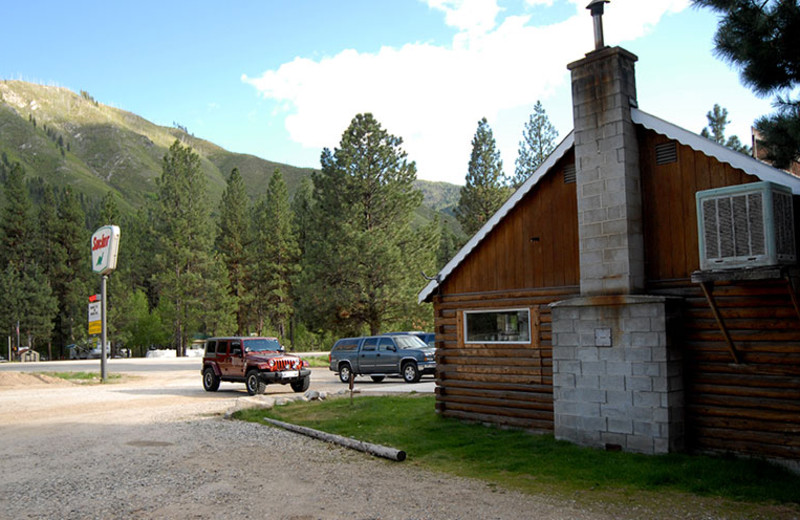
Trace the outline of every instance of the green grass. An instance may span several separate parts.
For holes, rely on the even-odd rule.
[[[327,368],[330,364],[327,356],[306,356],[301,359],[308,362],[310,367],[320,368],[323,367]]]
[[[265,416],[325,431],[405,450],[411,463],[427,468],[463,476],[484,479],[490,483],[531,493],[542,492],[562,495],[589,492],[599,501],[604,491],[614,495],[636,492],[668,492],[757,503],[771,502],[796,506],[800,503],[800,477],[781,468],[762,461],[677,454],[654,456],[596,450],[554,440],[553,435],[539,435],[478,425],[440,417],[434,411],[434,397],[360,397],[356,399],[336,399],[323,402],[295,403],[270,410],[246,410],[237,412],[237,418],[258,422]]]
[[[101,376],[98,372],[44,372],[45,375],[75,382],[88,383],[102,383]],[[119,382],[122,377],[120,374],[107,374],[107,382]]]

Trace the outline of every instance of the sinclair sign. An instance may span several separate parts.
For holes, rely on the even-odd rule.
[[[116,268],[119,244],[120,228],[114,225],[100,227],[91,237],[92,261],[92,267],[94,272],[103,275],[108,274]]]

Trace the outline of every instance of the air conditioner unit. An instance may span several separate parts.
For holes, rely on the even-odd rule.
[[[699,238],[700,270],[714,270],[796,263],[793,204],[791,189],[769,182],[758,182],[696,192]]]

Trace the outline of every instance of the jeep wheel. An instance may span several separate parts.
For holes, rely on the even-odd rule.
[[[249,371],[246,377],[246,386],[248,394],[252,396],[253,395],[261,394],[265,393],[266,389],[266,385],[260,378],[257,371]]]
[[[310,383],[310,375],[302,378],[301,380],[290,383],[290,385],[294,392],[304,392],[309,389]]]
[[[212,367],[206,367],[203,372],[203,386],[206,391],[211,392],[217,391],[220,385],[220,378],[217,376]]]
[[[344,363],[339,366],[339,378],[341,382],[346,384],[350,382],[349,381],[351,376],[351,369],[349,364]]]
[[[378,383],[382,382],[385,378],[385,376],[371,376],[372,381],[376,383]]]
[[[402,368],[402,374],[403,378],[406,383],[415,383],[419,381],[421,376],[417,367],[416,363],[412,362],[406,362]]]

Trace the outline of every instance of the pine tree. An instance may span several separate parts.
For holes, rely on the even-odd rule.
[[[727,119],[728,113],[727,109],[721,107],[716,103],[712,110],[707,113],[708,126],[701,131],[701,136],[711,139],[717,143],[744,154],[751,154],[751,148],[741,143],[737,136],[732,136],[726,140],[725,134],[725,130],[730,121]]]
[[[235,301],[236,311],[237,334],[244,334],[247,330],[247,308],[250,297],[246,289],[248,257],[245,242],[248,238],[248,217],[249,203],[244,182],[238,170],[234,168],[231,173],[220,203],[218,227],[216,242],[216,249],[226,267],[229,284],[228,289],[229,293]]]
[[[326,148],[321,155],[321,171],[313,176],[314,188],[313,225],[310,229],[303,262],[302,305],[306,312],[315,314],[317,322],[343,333],[357,333],[365,329],[374,334],[391,324],[401,323],[404,318],[418,311],[415,296],[421,282],[420,271],[432,267],[435,249],[410,228],[414,212],[422,200],[422,193],[413,187],[417,169],[401,148],[402,139],[389,134],[371,114],[358,114],[343,134],[338,148],[332,152]]]
[[[465,186],[461,188],[459,204],[456,209],[456,215],[466,234],[470,236],[476,233],[500,207],[505,201],[509,194],[502,168],[502,161],[491,129],[484,117],[479,121],[477,130],[472,142],[472,149]]]
[[[230,300],[225,289],[224,268],[212,252],[212,235],[209,217],[205,178],[200,167],[200,157],[189,147],[184,147],[177,139],[164,157],[162,165],[162,174],[158,182],[158,198],[155,212],[159,245],[158,264],[161,269],[157,276],[160,298],[168,303],[169,316],[172,326],[173,340],[178,356],[183,356],[192,336],[199,332],[215,333],[224,331],[228,327],[233,327]]]
[[[293,312],[291,296],[292,281],[298,269],[297,265],[299,254],[297,242],[292,226],[292,218],[287,187],[280,171],[276,170],[271,177],[266,193],[258,200],[256,211],[256,223],[254,233],[257,249],[255,262],[258,273],[259,324],[262,329],[266,319],[270,322],[282,340],[286,338],[288,324]]]
[[[53,327],[53,320],[58,307],[47,279],[39,262],[46,259],[41,257],[36,250],[36,236],[32,222],[32,214],[30,198],[24,181],[25,171],[19,164],[15,164],[10,171],[4,189],[5,200],[0,227],[0,255],[5,269],[0,276],[0,285],[3,289],[0,293],[0,330],[16,333],[18,325],[20,336],[20,342],[33,348],[38,344],[49,342]]]
[[[518,188],[536,169],[547,157],[555,147],[558,136],[558,132],[551,123],[540,101],[537,101],[523,132],[523,137],[519,144],[519,149],[513,182],[514,188]]]
[[[18,270],[32,260],[33,250],[32,244],[34,236],[32,224],[32,207],[25,183],[25,170],[19,163],[15,163],[10,170],[3,189],[5,198],[0,225],[0,265],[13,264]]]
[[[800,82],[800,4],[795,0],[694,0],[694,4],[712,9],[721,15],[715,38],[715,51],[723,59],[739,68],[742,81],[761,96],[776,95],[777,112],[760,118],[755,125],[761,136],[759,143],[767,148],[767,158],[778,168],[788,168],[792,161],[800,160],[800,100],[791,98]]]
[[[86,326],[86,304],[88,295],[96,292],[100,281],[94,280],[90,283],[91,268],[87,252],[90,236],[85,226],[85,214],[76,195],[68,188],[61,192],[58,202],[58,220],[54,229],[57,245],[57,255],[54,259],[52,278],[53,290],[59,302],[59,309],[56,321],[55,340],[62,348],[67,345],[85,339],[88,334]]]

